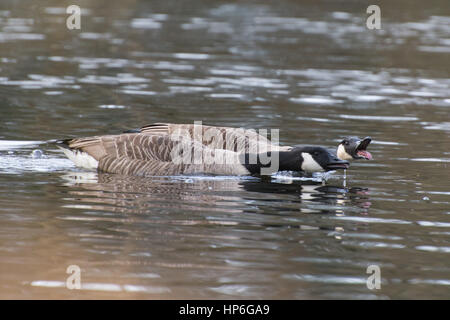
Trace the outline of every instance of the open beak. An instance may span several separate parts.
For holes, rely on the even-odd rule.
[[[371,153],[366,150],[368,146],[372,140],[371,137],[367,137],[363,139],[356,148],[356,158],[359,159],[373,160]]]

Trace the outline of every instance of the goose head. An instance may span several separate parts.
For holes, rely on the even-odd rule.
[[[345,137],[338,146],[337,153],[337,158],[344,160],[356,160],[361,159],[372,160],[372,154],[366,150],[368,146],[372,140],[371,137],[366,137],[363,139],[356,137]]]

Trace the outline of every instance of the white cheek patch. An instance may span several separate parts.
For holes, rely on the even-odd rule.
[[[313,172],[324,171],[324,169],[319,165],[321,164],[317,163],[309,153],[306,153],[302,152],[301,154],[303,158],[303,161],[301,167],[303,171],[309,172]]]
[[[352,156],[347,153],[343,145],[341,143],[338,147],[337,152],[337,157],[342,160],[352,160],[353,158]]]

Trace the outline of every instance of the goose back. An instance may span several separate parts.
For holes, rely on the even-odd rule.
[[[266,137],[258,133],[254,130],[250,130],[241,128],[188,124],[154,123],[141,128],[140,132],[145,135],[169,135],[174,137],[178,136],[189,140],[193,140],[201,143],[205,146],[212,149],[218,149],[227,150],[239,153],[261,153],[271,151],[288,151],[292,147],[284,147],[274,144]]]

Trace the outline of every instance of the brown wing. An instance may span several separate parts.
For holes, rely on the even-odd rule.
[[[108,135],[74,139],[67,142],[68,147],[72,149],[76,149],[87,153],[98,160],[106,156],[117,158],[125,157],[131,159],[144,160],[173,161],[172,153],[175,148],[186,150],[193,149],[194,147],[202,149],[204,146],[195,141],[179,138],[181,137],[172,137],[168,135],[149,135],[130,133],[132,134]]]
[[[271,143],[269,139],[253,130],[241,128],[223,127],[189,124],[154,123],[141,128],[141,134],[148,134],[180,136],[187,139],[191,139],[199,142],[211,149],[220,149],[232,151],[239,153],[260,153],[268,151],[285,150],[289,150],[291,147],[280,147]]]
[[[66,142],[69,148],[88,153],[98,161],[98,170],[105,172],[144,176],[204,173],[219,174],[248,174],[244,167],[239,165],[237,153],[221,150],[211,150],[197,141],[182,138],[178,136],[138,134],[130,133],[131,134],[111,135],[74,139]],[[217,162],[205,162],[205,156],[212,156]]]

